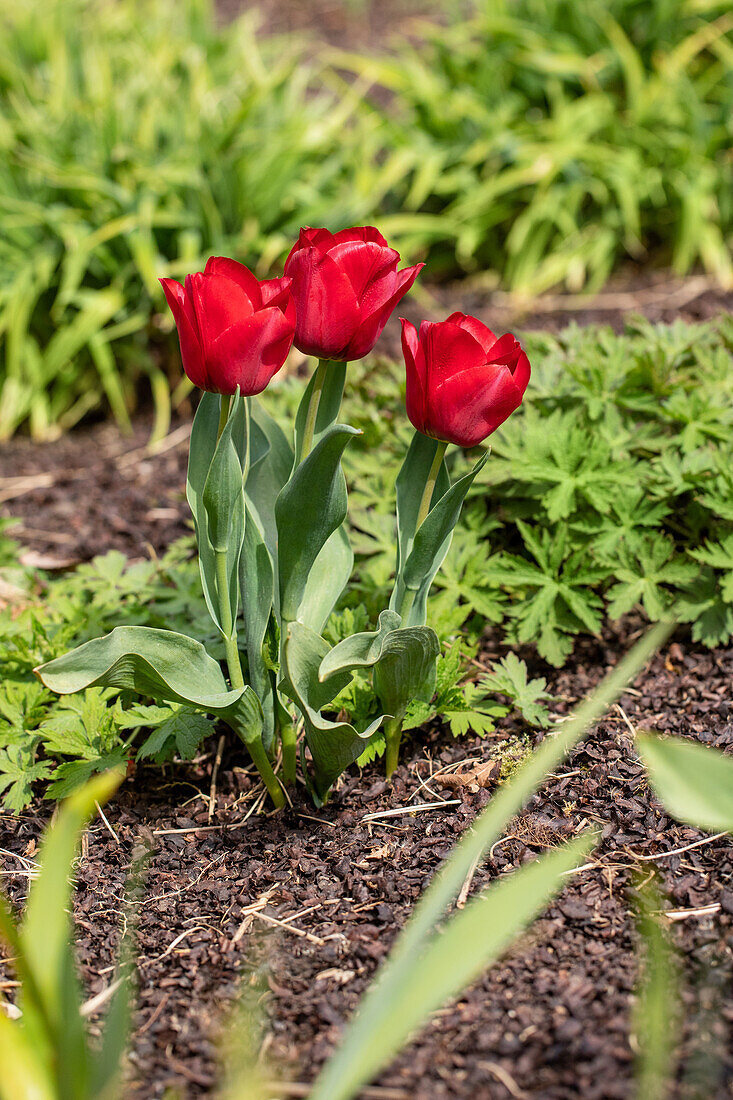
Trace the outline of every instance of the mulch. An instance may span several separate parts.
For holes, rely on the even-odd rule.
[[[521,726],[504,719],[495,737],[453,741],[437,723],[404,745],[404,760],[391,787],[383,781],[377,765],[345,777],[331,803],[316,813],[299,788],[292,808],[278,815],[251,814],[258,792],[241,747],[227,741],[218,775],[211,821],[209,804],[215,741],[193,764],[139,769],[106,811],[110,829],[98,821],[91,827],[79,866],[76,915],[79,957],[90,996],[107,986],[122,919],[124,884],[134,847],[143,837],[155,842],[139,917],[139,1002],[126,1097],[148,1100],[173,1086],[190,1098],[210,1093],[216,1076],[217,1038],[226,1032],[237,989],[254,987],[267,1020],[266,1053],[274,1075],[299,1084],[310,1081],[329,1054],[428,879],[492,795],[487,789],[457,797],[429,777],[462,760],[502,758]],[[507,956],[457,1001],[440,1012],[379,1080],[383,1096],[433,1098],[471,1097],[605,1100],[632,1096],[633,1055],[630,1019],[637,972],[633,910],[635,880],[653,878],[665,895],[672,933],[684,963],[684,1024],[677,1050],[682,1067],[675,1097],[730,1097],[733,1080],[733,843],[672,822],[650,791],[626,724],[673,733],[731,750],[733,743],[730,696],[733,648],[711,653],[677,640],[658,656],[615,710],[546,783],[474,876],[472,894],[580,829],[595,826],[603,837],[590,862]],[[586,692],[630,644],[630,637],[609,634],[580,644],[573,664],[550,679],[561,714]],[[20,819],[0,817],[0,847],[31,859],[49,808],[41,803]],[[4,884],[18,903],[28,886],[19,861],[3,856]],[[379,820],[373,814],[443,800],[446,806]],[[303,1095],[297,1088],[271,1096]],[[488,639],[486,659],[497,651]]]

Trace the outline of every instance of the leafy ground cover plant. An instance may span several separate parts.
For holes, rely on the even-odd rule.
[[[473,899],[460,911],[445,915],[471,868],[480,860],[547,775],[609,707],[668,635],[668,625],[653,627],[552,738],[548,738],[503,787],[454,850],[421,899],[378,976],[366,994],[338,1050],[312,1088],[312,1100],[349,1100],[384,1067],[437,1007],[460,992],[482,970],[493,963],[539,913],[592,846],[594,837],[589,832],[542,856]],[[113,791],[119,777],[106,776],[97,778],[63,807],[55,824],[49,829],[41,854],[41,872],[33,887],[20,934],[4,902],[0,911],[0,932],[11,948],[23,983],[20,1020],[10,1020],[0,1011],[0,1045],[5,1073],[0,1077],[0,1096],[5,1100],[25,1100],[31,1094],[42,1100],[123,1095],[118,1073],[126,1042],[129,966],[110,987],[112,997],[101,1050],[90,1049],[79,1012],[80,1001],[66,911],[70,896],[69,871],[82,829],[96,805]],[[241,1052],[228,1068],[223,1095],[232,1100],[271,1094],[254,1062],[252,1037],[248,1034],[233,1044]],[[40,1056],[30,1046],[39,1041]]]
[[[372,226],[331,233],[325,229],[305,229],[287,259],[284,278],[260,282],[246,267],[223,257],[210,258],[204,272],[186,276],[185,284],[161,280],[177,324],[184,367],[190,380],[204,389],[191,432],[186,495],[194,518],[203,595],[225,651],[229,679],[199,640],[169,629],[124,624],[35,669],[44,686],[65,696],[92,688],[116,688],[226,721],[244,742],[276,807],[285,799],[271,764],[280,748],[285,782],[296,778],[296,719],[302,723],[301,762],[306,785],[317,806],[323,804],[339,775],[360,756],[373,734],[383,726],[387,776],[397,767],[400,739],[409,703],[433,699],[440,643],[427,621],[427,601],[432,582],[448,551],[464,499],[488,455],[451,484],[444,457],[448,443],[470,448],[482,442],[520,406],[530,377],[529,359],[511,334],[498,338],[477,319],[458,313],[439,323],[424,322],[419,333],[404,321],[408,415],[416,430],[395,482],[397,541],[396,569],[388,604],[379,611],[376,630],[351,632],[332,648],[321,633],[350,578],[354,559],[346,530],[347,486],[340,459],[359,429],[338,422],[349,362],[371,351],[393,309],[413,284],[421,265],[398,270],[399,255]],[[289,439],[262,406],[250,404],[283,365],[294,339],[301,351],[318,356],[318,366],[304,392]],[[364,729],[328,712],[357,669],[369,673],[377,714]],[[238,634],[241,609],[244,634],[241,649]]]
[[[398,42],[393,55],[326,58],[258,35],[251,14],[222,28],[208,0],[27,0],[21,5],[4,0],[0,4],[0,211],[4,223],[0,249],[0,438],[26,424],[35,437],[50,437],[78,422],[90,410],[105,404],[124,428],[139,390],[152,391],[158,410],[156,433],[164,432],[171,405],[166,369],[172,347],[157,276],[162,270],[177,278],[212,253],[234,254],[264,275],[285,252],[301,221],[344,225],[378,216],[398,246],[446,271],[482,269],[507,286],[533,292],[560,283],[597,288],[620,260],[660,252],[682,272],[698,262],[728,281],[731,223],[731,21],[725,0],[706,3],[625,0],[477,5],[472,15]],[[373,82],[394,94],[367,96]],[[359,75],[345,83],[344,67]]]

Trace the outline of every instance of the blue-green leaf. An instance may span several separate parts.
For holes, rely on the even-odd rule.
[[[332,785],[341,773],[356,760],[363,750],[366,742],[379,727],[386,716],[379,716],[364,732],[358,732],[349,722],[337,722],[324,718],[321,712],[352,679],[349,673],[337,673],[324,682],[319,681],[319,668],[329,648],[326,641],[303,624],[293,622],[288,624],[283,653],[283,668],[284,678],[281,687],[300,708],[304,721],[306,742],[311,753],[314,773],[312,792],[317,802],[321,803],[325,800]]]
[[[341,466],[341,457],[349,440],[361,432],[347,425],[335,425],[327,431],[305,460],[299,465],[279,495],[275,507],[278,537],[278,563],[281,618],[287,622],[295,620],[306,590],[309,574],[326,541],[340,527],[346,516],[347,506],[346,482]]]

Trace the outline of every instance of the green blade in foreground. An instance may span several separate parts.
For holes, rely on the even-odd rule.
[[[344,1045],[327,1066],[311,1095],[311,1100],[348,1100],[398,1052],[417,1028],[426,1022],[428,1016],[461,991],[498,957],[544,908],[551,897],[563,887],[564,876],[575,868],[595,842],[593,835],[585,835],[566,846],[543,856],[503,879],[450,918],[443,929],[433,936],[398,988],[377,987],[374,993],[368,993],[373,1011],[368,1034],[362,1031],[358,1045],[349,1043],[350,1032]]]
[[[357,1016],[348,1029],[339,1052],[316,1083],[312,1100],[337,1100],[354,1095],[385,1063],[390,1055],[361,1067],[358,1073],[350,1072],[349,1067],[359,1065],[360,1051],[370,1045],[370,1036],[379,1027],[385,1004],[399,997],[401,988],[409,982],[414,970],[421,967],[427,943],[450,902],[457,895],[470,868],[501,835],[504,828],[568,752],[600,718],[667,638],[673,627],[672,623],[658,623],[648,632],[605,678],[592,694],[579,706],[575,715],[561,726],[557,734],[548,736],[506,786],[502,787],[471,829],[460,841],[447,862],[434,878],[397,941],[382,971],[364,998]]]
[[[678,819],[699,828],[712,831],[733,831],[733,760],[719,750],[679,738],[638,735],[637,747],[648,771],[654,791],[669,813]]]

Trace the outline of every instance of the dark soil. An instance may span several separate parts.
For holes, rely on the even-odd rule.
[[[218,775],[213,821],[208,818],[213,750],[190,765],[140,770],[106,811],[112,833],[100,821],[92,825],[80,863],[76,913],[79,954],[90,995],[106,987],[120,928],[123,888],[134,845],[142,833],[155,841],[143,902],[139,907],[140,987],[128,1098],[160,1097],[171,1084],[192,1098],[210,1092],[216,1073],[216,1039],[240,980],[264,975],[269,1036],[265,1044],[275,1073],[295,1082],[309,1082],[324,1061],[430,877],[490,797],[486,790],[441,808],[379,821],[363,819],[381,810],[454,798],[426,779],[452,762],[504,756],[519,728],[507,720],[497,737],[454,741],[436,725],[407,746],[393,787],[386,786],[376,767],[346,776],[331,805],[316,813],[299,790],[292,811],[249,816],[258,792],[240,748],[228,743]],[[633,1061],[630,1016],[637,971],[632,908],[634,876],[653,877],[664,892],[672,933],[684,960],[684,1027],[677,1049],[682,1063],[675,1097],[717,1099],[733,1095],[733,844],[670,821],[650,792],[622,714],[614,711],[547,783],[474,877],[473,892],[590,824],[602,830],[603,839],[591,860],[509,955],[453,1005],[435,1015],[424,1032],[379,1079],[383,1097],[597,1100],[631,1097]],[[631,724],[675,733],[729,750],[733,747],[730,696],[733,648],[713,654],[676,642],[657,658],[621,703]],[[631,640],[608,635],[603,642],[581,642],[573,666],[552,676],[564,712],[617,660]],[[0,819],[0,848],[32,859],[49,808],[41,806],[36,815]],[[28,881],[18,860],[2,855],[4,882],[16,901],[23,901]],[[303,1095],[303,1091],[273,1089],[272,1096]]]
[[[161,452],[149,455],[144,448],[151,428],[144,416],[136,421],[133,439],[124,439],[109,422],[83,428],[56,442],[40,444],[19,437],[0,446],[0,515],[20,519],[17,536],[45,568],[61,567],[115,547],[136,558],[166,548],[173,539],[189,530],[184,493],[187,440],[186,420],[176,423]],[[733,310],[733,292],[714,288],[704,276],[675,281],[667,276],[629,275],[602,294],[588,300],[580,296],[544,296],[525,308],[504,294],[487,292],[466,282],[421,288],[419,302],[414,295],[406,301],[404,312],[411,320],[440,319],[459,309],[484,318],[495,331],[543,329],[556,332],[571,322],[580,324],[605,323],[620,331],[631,315],[643,315],[654,321],[702,321]],[[400,327],[396,317],[392,317],[376,349],[381,353],[401,358]]]

